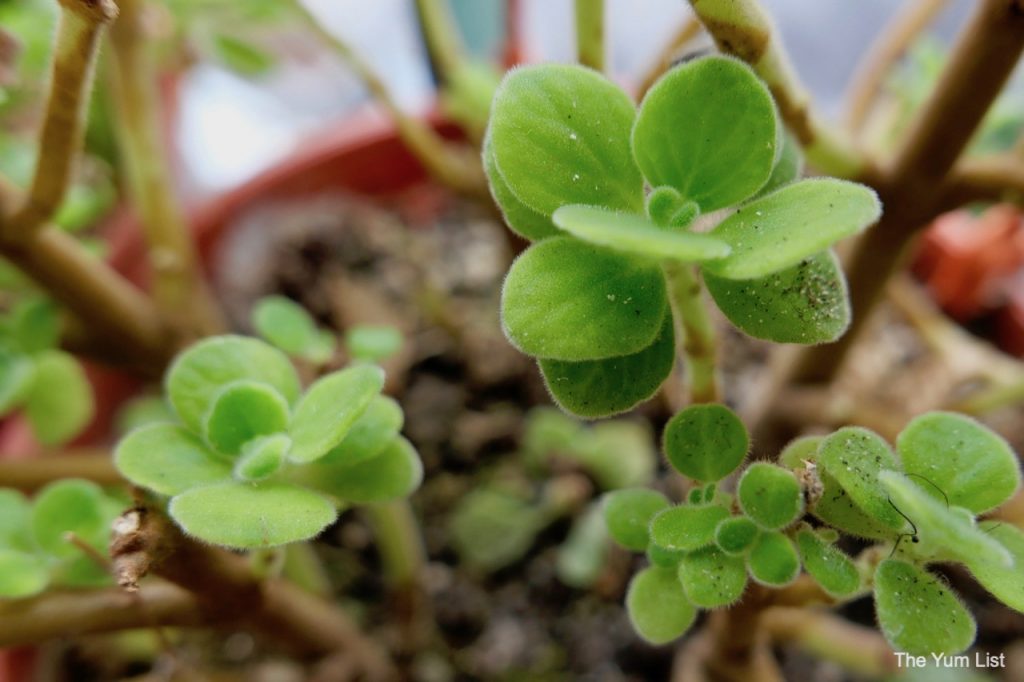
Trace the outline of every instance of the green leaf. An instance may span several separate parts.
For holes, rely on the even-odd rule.
[[[632,578],[628,590],[626,600],[627,611],[634,629],[644,640],[653,645],[665,644],[681,636],[691,627],[696,618],[697,610],[686,597],[674,570],[651,566],[638,573]]]
[[[477,570],[489,573],[505,567],[517,561],[527,554],[546,522],[542,511],[535,505],[519,496],[498,488],[489,486],[471,490],[459,503],[450,515],[449,528],[451,540],[462,561]]]
[[[721,55],[691,60],[669,71],[648,91],[641,105],[632,134],[632,146],[635,159],[648,182],[655,187],[665,185],[675,188],[682,196],[699,204],[703,214],[733,205],[751,196],[768,181],[776,158],[779,126],[770,92],[749,67],[738,60]]]
[[[773,168],[771,176],[767,182],[759,191],[757,196],[762,196],[770,193],[800,178],[803,170],[803,156],[798,143],[792,134],[785,132],[781,136],[782,142],[780,155]]]
[[[646,485],[651,482],[658,465],[658,456],[650,427],[643,421],[621,419],[600,422],[583,431],[579,440],[571,444],[567,452],[560,452],[555,455],[577,460],[582,468],[593,477],[602,491]]]
[[[868,515],[890,528],[903,532],[906,522],[891,504],[879,483],[879,473],[884,470],[897,470],[901,467],[894,453],[882,438],[870,430],[858,427],[846,427],[838,430],[823,440],[819,447],[818,460],[823,469],[834,478],[857,506]]]
[[[73,533],[84,541],[99,548],[106,546],[110,530],[108,526],[109,520],[104,512],[104,497],[101,489],[93,483],[76,479],[65,479],[45,486],[34,498],[31,515],[31,529],[37,545],[52,556],[65,558],[77,555],[81,550],[66,540],[66,533]]]
[[[978,582],[1003,603],[1017,611],[1024,612],[1024,578],[1021,573],[1024,566],[1024,531],[1006,522],[992,521],[984,521],[979,524],[982,531],[1002,544],[1013,557],[1013,567],[1007,567],[1000,562],[985,561],[975,557],[968,562],[969,569]]]
[[[52,349],[58,345],[60,330],[59,310],[52,300],[39,297],[31,297],[17,303],[9,315],[12,339],[18,350],[30,354]]]
[[[42,592],[48,584],[50,579],[47,562],[43,558],[17,550],[0,548],[0,598],[15,599],[28,597]]]
[[[282,432],[288,428],[289,408],[285,399],[269,385],[259,382],[242,380],[233,382],[223,387],[214,399],[204,425],[204,432],[208,441],[221,452],[233,455],[239,453],[244,444],[257,437]]]
[[[567,205],[556,210],[551,218],[559,228],[580,239],[593,244],[644,257],[661,260],[670,259],[686,262],[698,262],[725,257],[730,253],[732,247],[704,233],[672,231],[659,227],[644,216],[639,214],[620,212],[593,206],[577,205]]]
[[[817,178],[793,183],[765,196],[747,203],[717,226],[710,234],[732,246],[732,253],[723,259],[706,262],[703,267],[714,275],[729,279],[754,279],[795,266],[802,261],[823,251],[839,240],[857,233],[876,222],[881,212],[879,200],[873,190],[858,184],[830,178]]]
[[[337,513],[333,504],[324,496],[302,487],[281,482],[247,483],[229,482],[191,489],[172,498],[168,510],[172,518],[189,534],[208,543],[239,549],[251,549],[276,546],[313,538],[336,519]]]
[[[401,333],[393,327],[384,325],[380,326],[372,325],[360,325],[349,328],[345,335],[345,343],[348,354],[352,359],[367,362],[378,362],[394,355],[400,350],[403,344],[403,339]]]
[[[750,336],[779,343],[815,344],[832,342],[842,336],[850,323],[851,313],[845,280],[837,259],[831,251],[824,251],[783,270],[765,276],[752,279],[736,280],[718,277],[709,272],[702,273],[707,289],[719,308],[732,323]]]
[[[769,530],[779,530],[789,525],[803,513],[803,499],[802,488],[793,473],[781,467],[764,462],[755,462],[748,467],[741,477],[737,487],[738,500],[745,514],[761,526]]]
[[[31,387],[34,376],[35,364],[31,357],[0,348],[0,415],[7,414],[23,402]]]
[[[666,186],[653,188],[648,194],[645,204],[647,214],[656,225],[665,228],[684,228],[689,226],[700,213],[700,208],[695,202],[686,200],[674,188]]]
[[[823,437],[819,436],[800,436],[789,442],[780,453],[778,459],[779,463],[789,469],[793,470],[806,468],[806,462],[816,463],[818,449]]]
[[[381,453],[371,459],[346,466],[323,467],[322,481],[316,487],[346,502],[364,504],[390,501],[406,497],[422,483],[423,471],[422,463],[414,447],[405,438],[397,437],[388,444]]]
[[[251,482],[263,480],[275,474],[282,467],[287,452],[291,445],[291,439],[282,433],[254,438],[243,446],[241,456],[236,462],[233,473],[236,479],[243,482]]]
[[[134,483],[163,495],[176,495],[191,488],[230,480],[231,468],[227,461],[214,453],[200,438],[182,426],[166,423],[157,423],[141,427],[130,433],[119,442],[114,451],[114,462],[121,474]]]
[[[875,577],[875,606],[879,624],[886,638],[894,649],[914,655],[957,654],[968,648],[974,641],[976,626],[972,616],[945,583],[932,574],[914,565],[895,559],[886,559],[879,564]]]
[[[818,468],[817,473],[822,483],[822,494],[810,510],[813,515],[825,523],[846,533],[857,537],[886,540],[894,538],[896,531],[863,511],[843,488],[838,481],[822,468]]]
[[[760,533],[758,526],[746,516],[733,516],[722,520],[715,529],[714,537],[716,545],[724,552],[731,555],[741,555],[746,553],[753,545]]]
[[[24,495],[19,490],[0,488],[0,549],[31,550],[32,542],[29,531],[31,514],[30,504]]]
[[[570,361],[595,360],[637,353],[651,345],[660,331],[666,314],[667,302],[664,277],[657,265],[567,237],[556,237],[534,244],[518,257],[511,267],[504,284],[501,305],[503,326],[510,341],[524,353],[537,357]]]
[[[687,553],[680,550],[672,550],[661,547],[651,542],[646,549],[646,555],[650,563],[655,566],[671,569],[677,573],[679,564],[682,559]]]
[[[672,550],[692,551],[711,544],[714,540],[716,527],[721,521],[729,516],[729,510],[719,505],[710,504],[708,505],[685,505],[669,508],[659,513],[651,519],[650,536],[652,542],[662,548]]]
[[[395,400],[387,396],[379,395],[372,400],[366,410],[356,421],[342,441],[325,455],[322,461],[326,464],[338,464],[342,465],[353,464],[373,458],[399,434],[404,421],[404,416],[401,408]]]
[[[860,577],[856,567],[851,559],[839,549],[827,543],[810,529],[799,530],[797,537],[797,543],[803,564],[807,571],[829,595],[838,598],[848,597],[856,592],[860,586]]]
[[[603,513],[611,537],[624,548],[634,551],[644,551],[649,543],[649,526],[652,518],[661,511],[669,508],[670,502],[665,496],[656,491],[640,488],[613,491],[603,496]]]
[[[66,442],[78,434],[89,424],[94,414],[94,405],[92,387],[81,366],[70,354],[56,350],[40,352],[34,356],[35,365],[32,382],[25,398],[25,411],[34,433],[42,444],[54,445]]]
[[[586,589],[592,587],[601,576],[607,565],[608,553],[610,546],[608,533],[602,515],[599,503],[591,503],[581,515],[574,521],[567,537],[558,549],[556,564],[556,573],[560,581],[569,586],[578,589]]]
[[[129,400],[117,411],[115,431],[122,437],[137,428],[156,423],[172,423],[178,420],[165,399],[158,395],[143,394]]]
[[[514,69],[506,75],[494,98],[488,134],[496,168],[508,187],[521,202],[544,215],[549,215],[564,204],[583,204],[638,211],[643,207],[643,180],[633,161],[629,146],[629,135],[635,116],[635,106],[625,93],[598,73],[578,66],[548,64]]]
[[[747,556],[748,567],[752,578],[760,584],[776,587],[784,586],[793,582],[800,573],[800,560],[792,541],[782,533],[775,531],[760,534]]]
[[[286,356],[275,348],[259,340],[239,336],[228,335],[207,338],[193,345],[177,357],[166,376],[166,393],[177,414],[186,425],[195,432],[202,432],[204,418],[223,386],[239,380],[250,380],[265,383],[284,396],[289,405],[294,405],[301,392],[298,378],[292,365]]]
[[[1004,439],[980,423],[966,416],[945,412],[933,412],[915,418],[900,434],[897,441],[897,447],[906,472],[919,476],[932,484],[921,487],[941,497],[939,489],[948,497],[949,504],[968,508],[979,514],[995,508],[1010,498],[1020,485],[1021,475],[1017,457]]]
[[[314,319],[302,306],[283,296],[275,295],[260,299],[253,308],[251,321],[258,334],[275,346],[291,356],[302,358],[314,363],[324,363],[330,358],[335,349],[334,336],[319,329]]]
[[[289,457],[293,462],[306,463],[320,458],[341,442],[383,387],[385,377],[382,369],[373,365],[358,365],[332,373],[317,380],[308,390],[296,407],[289,429],[293,444]]]
[[[741,597],[747,582],[747,573],[743,558],[727,555],[715,546],[709,546],[683,556],[678,571],[679,579],[690,602],[702,608],[714,608],[731,605]]]
[[[276,60],[273,54],[250,42],[236,37],[224,34],[218,34],[213,37],[212,44],[214,52],[219,60],[229,69],[243,76],[254,77],[265,75],[276,66]]]
[[[559,230],[553,223],[549,214],[545,215],[534,210],[519,200],[508,186],[498,169],[495,162],[490,134],[484,138],[483,151],[483,159],[484,169],[488,178],[491,196],[501,211],[507,226],[514,232],[527,240],[534,241],[559,234]]]
[[[588,360],[575,362],[540,358],[538,362],[546,386],[557,404],[563,409],[579,417],[590,418],[606,417],[629,410],[652,397],[670,374],[675,361],[675,337],[671,315],[666,315],[661,331],[652,344],[637,353],[599,360]]]
[[[723,479],[735,470],[746,456],[749,445],[749,439],[745,426],[733,412],[723,405],[707,404],[688,407],[675,415],[667,424],[663,437],[663,449],[671,465],[682,474],[698,481],[711,482]]]

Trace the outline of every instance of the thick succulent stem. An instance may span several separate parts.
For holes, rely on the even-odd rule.
[[[669,262],[662,267],[665,273],[672,310],[676,325],[676,333],[681,343],[691,403],[701,403],[716,402],[721,400],[716,365],[716,331],[703,295],[703,289],[693,265]]]

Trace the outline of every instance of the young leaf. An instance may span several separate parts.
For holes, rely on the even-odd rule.
[[[49,582],[49,576],[47,562],[36,555],[12,549],[0,548],[0,598],[15,599],[28,597],[43,591]]]
[[[352,359],[365,362],[378,362],[392,356],[401,349],[403,342],[402,334],[392,326],[357,325],[348,329],[345,335],[345,343],[347,352]]]
[[[597,245],[640,256],[659,260],[670,259],[686,262],[699,262],[728,256],[732,247],[704,233],[671,231],[659,227],[642,215],[615,211],[594,206],[576,205],[565,205],[556,210],[551,218],[559,228],[580,239]]]
[[[451,540],[462,561],[477,570],[489,573],[505,567],[517,561],[527,554],[545,523],[545,515],[537,506],[519,496],[496,487],[488,486],[474,489],[462,498],[450,517],[449,526]]]
[[[637,353],[651,345],[662,328],[667,306],[664,277],[657,265],[567,237],[548,238],[531,246],[512,264],[504,284],[501,305],[503,326],[510,341],[524,353],[538,357],[571,361],[594,360]]]
[[[663,449],[671,465],[685,476],[703,482],[714,482],[726,477],[736,469],[746,456],[749,445],[749,439],[745,426],[733,412],[723,405],[709,404],[691,406],[674,415],[667,425],[663,437]]]
[[[222,387],[234,381],[249,380],[268,384],[284,397],[289,405],[294,405],[301,392],[298,378],[288,358],[278,350],[259,340],[239,336],[227,335],[208,338],[193,345],[177,357],[166,376],[166,392],[173,407],[183,422],[195,432],[202,432],[204,418]]]
[[[318,488],[346,502],[364,504],[390,501],[408,496],[420,485],[423,475],[422,461],[410,442],[399,436],[391,441],[380,454],[368,460],[345,466],[323,467],[322,482],[313,484]]]
[[[311,385],[296,407],[289,430],[293,445],[288,457],[294,462],[305,463],[318,459],[341,442],[355,423],[382,389],[384,382],[384,371],[375,365],[358,365],[323,376]]]
[[[822,483],[822,494],[810,510],[813,515],[823,522],[846,533],[857,537],[884,540],[892,539],[895,535],[896,531],[875,518],[865,513],[853,500],[836,479],[825,470],[819,467],[817,473]]]
[[[378,455],[399,433],[405,419],[401,408],[395,400],[387,396],[379,395],[372,400],[366,410],[356,421],[342,441],[325,455],[322,460],[326,464],[349,465],[370,459]]]
[[[856,567],[848,556],[836,547],[827,543],[810,529],[802,529],[797,533],[797,543],[803,564],[807,571],[827,593],[836,598],[851,596],[860,587],[860,577]]]
[[[746,516],[733,516],[722,520],[716,527],[714,536],[716,545],[724,552],[730,555],[742,555],[750,549],[756,540],[760,532],[758,526]]]
[[[669,71],[644,96],[632,133],[633,154],[643,174],[652,186],[672,186],[684,197],[699,204],[703,214],[733,205],[753,195],[770,177],[776,157],[778,138],[778,124],[771,94],[749,67],[736,59],[720,56],[712,56],[687,62]]]
[[[682,559],[687,553],[681,550],[672,550],[661,547],[651,542],[647,547],[645,554],[651,564],[658,567],[672,569],[676,575],[678,572],[678,565]]]
[[[800,573],[800,560],[792,541],[785,535],[777,531],[760,533],[747,557],[748,565],[751,577],[759,583],[775,587],[780,587],[792,583]]]
[[[968,562],[969,569],[978,582],[1003,603],[1020,612],[1024,612],[1024,580],[1021,572],[1024,567],[1024,531],[1008,523],[988,520],[979,524],[981,530],[1002,544],[1013,557],[1013,567],[1007,567],[999,562],[986,561],[975,558]]]
[[[575,456],[586,471],[593,476],[601,489],[608,490],[647,485],[653,478],[658,465],[658,455],[649,425],[645,422],[621,419],[596,423],[587,430],[571,456]]]
[[[851,314],[845,279],[834,254],[830,251],[824,251],[783,270],[759,278],[740,280],[726,279],[707,272],[703,273],[705,283],[710,294],[720,309],[735,326],[752,337],[782,343],[818,344],[834,341],[844,333],[850,322]]]
[[[933,412],[914,418],[897,438],[897,447],[906,472],[922,477],[932,485],[924,483],[921,488],[941,498],[938,489],[946,494],[950,505],[966,507],[979,514],[997,507],[1012,496],[1020,484],[1021,475],[1017,458],[1005,440],[978,422],[966,416],[945,412]]]
[[[895,559],[885,559],[877,568],[874,580],[875,606],[879,624],[887,640],[896,650],[922,656],[941,653],[957,654],[968,648],[974,641],[976,626],[972,616],[947,586],[932,574],[914,565]]]
[[[696,619],[696,609],[686,597],[675,571],[655,566],[651,566],[636,574],[632,579],[629,586],[626,599],[627,610],[634,629],[644,640],[653,645],[665,644],[677,638],[686,632]]]
[[[878,219],[881,209],[877,196],[871,189],[854,183],[830,178],[819,178],[796,182],[744,205],[712,230],[711,235],[729,244],[733,249],[730,255],[722,259],[705,263],[703,267],[714,275],[729,279],[754,279],[787,269],[824,250],[841,239],[860,232]]]
[[[188,533],[208,543],[239,549],[251,549],[275,546],[310,539],[319,533],[338,516],[334,505],[322,495],[301,487],[281,482],[268,482],[256,484],[229,482],[191,489],[172,498],[168,510],[172,518]]]
[[[803,436],[790,441],[779,454],[778,460],[780,464],[791,470],[801,469],[805,467],[807,462],[815,463],[817,459],[817,452],[823,436]]]
[[[104,513],[103,494],[98,486],[88,481],[73,479],[65,479],[45,486],[35,497],[32,505],[31,528],[37,545],[51,555],[62,558],[73,557],[82,551],[66,540],[66,533],[73,533],[84,541],[99,547],[104,547],[109,534],[108,521]]]
[[[0,348],[0,415],[6,414],[23,402],[32,385],[34,375],[35,365],[31,357]]]
[[[273,435],[257,437],[245,444],[241,454],[234,467],[234,475],[237,480],[245,482],[259,481],[268,478],[278,471],[282,465],[286,454],[291,445],[291,440],[286,435],[278,433]]]
[[[10,331],[16,348],[27,355],[55,348],[58,344],[60,331],[59,310],[52,300],[40,297],[33,297],[16,303],[10,315]]]
[[[35,364],[32,381],[25,398],[26,415],[37,438],[45,445],[59,444],[71,439],[87,426],[94,414],[94,403],[91,385],[81,366],[72,356],[62,351],[52,350],[42,352],[34,356]]]
[[[661,331],[652,344],[637,353],[598,360],[588,360],[575,362],[540,358],[538,362],[546,386],[557,404],[563,409],[579,417],[590,418],[606,417],[629,410],[652,397],[671,372],[675,359],[675,337],[671,315],[666,315]]]
[[[138,428],[120,441],[114,450],[114,461],[117,468],[129,481],[163,495],[175,495],[192,488],[230,480],[231,468],[228,462],[211,451],[201,439],[182,426],[166,423],[158,423]]]
[[[821,442],[818,455],[818,461],[825,471],[832,476],[861,510],[890,528],[902,531],[906,526],[906,521],[891,504],[878,481],[879,473],[884,470],[898,470],[900,466],[895,455],[884,440],[872,431],[858,427],[846,427],[836,431]]]
[[[757,196],[765,195],[800,178],[803,171],[803,157],[799,144],[791,133],[785,132],[780,137],[782,141],[781,153],[773,168],[770,178],[759,191]]]
[[[684,228],[690,225],[700,213],[700,208],[695,202],[687,200],[672,187],[661,186],[653,189],[649,192],[645,203],[647,214],[656,226],[672,228]]]
[[[731,605],[741,597],[747,582],[747,573],[743,558],[727,555],[715,546],[709,546],[683,556],[679,566],[678,575],[688,599],[695,605],[704,608],[714,608]]]
[[[771,530],[778,530],[786,527],[798,518],[803,511],[803,497],[801,487],[793,473],[781,467],[764,462],[755,462],[748,467],[740,479],[737,489],[739,503],[745,514],[762,527]]]
[[[673,550],[692,551],[713,543],[717,524],[729,516],[729,510],[719,505],[708,504],[699,506],[689,505],[677,506],[664,510],[652,518],[650,528],[650,536],[653,543],[665,549]]]
[[[615,541],[625,548],[634,551],[644,551],[649,543],[649,525],[653,517],[670,506],[669,500],[660,493],[649,489],[636,488],[614,491],[606,494],[603,499],[603,513],[610,534]]]
[[[556,574],[563,583],[577,589],[586,589],[592,587],[601,576],[607,565],[608,553],[610,546],[608,534],[602,515],[599,503],[591,503],[581,515],[576,518],[565,540],[559,548],[556,563]]]
[[[275,295],[263,298],[258,301],[252,311],[252,324],[257,333],[275,346],[291,356],[303,358],[315,363],[325,363],[334,352],[335,343],[332,335],[319,329],[314,319],[302,306],[283,296]]]
[[[638,211],[643,207],[643,180],[633,161],[629,146],[629,133],[635,117],[635,106],[626,94],[599,74],[578,66],[546,64],[515,69],[507,74],[494,97],[488,133],[496,169],[509,188],[520,201],[541,214],[549,215],[564,204],[583,204]]]
[[[241,380],[226,385],[217,394],[205,419],[204,432],[209,443],[223,453],[233,455],[239,453],[243,445],[256,437],[282,432],[287,429],[289,420],[289,407],[283,396],[265,383]]]
[[[491,196],[500,209],[507,225],[513,232],[530,241],[534,241],[559,234],[559,230],[552,222],[550,215],[541,214],[520,201],[508,186],[498,170],[494,160],[493,147],[489,134],[484,138],[483,151],[483,159],[484,169],[488,178]]]
[[[29,502],[21,492],[13,489],[0,488],[0,549],[13,549],[31,551],[32,543],[29,531],[29,522],[31,515],[31,510]]]

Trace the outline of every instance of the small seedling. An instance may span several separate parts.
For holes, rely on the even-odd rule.
[[[244,549],[274,546],[312,538],[337,518],[339,507],[403,498],[419,486],[423,468],[413,446],[400,435],[404,415],[396,401],[381,394],[385,372],[373,364],[357,364],[323,376],[303,391],[293,366],[282,352],[259,340],[237,336],[220,336],[203,340],[180,354],[167,374],[164,389],[178,422],[151,423],[136,429],[119,442],[115,452],[116,465],[128,480],[169,498],[168,510],[172,518],[187,532],[209,543]]]
[[[802,439],[786,449],[777,465],[759,461],[746,466],[738,480],[735,503],[721,483],[742,465],[748,440],[742,423],[721,405],[700,405],[681,411],[667,424],[663,445],[670,465],[695,482],[698,493],[676,507],[658,493],[640,488],[608,493],[603,507],[609,532],[618,543],[631,551],[646,551],[652,565],[634,577],[626,601],[637,633],[655,645],[682,635],[694,621],[696,608],[726,608],[741,598],[749,579],[769,588],[781,588],[795,581],[802,569],[839,603],[872,592],[881,629],[894,649],[917,655],[962,652],[974,642],[975,620],[942,579],[927,569],[932,563],[959,562],[1001,602],[1024,612],[1024,532],[1009,524],[976,520],[1008,500],[1019,489],[1021,477],[1017,456],[999,436],[972,419],[952,413],[933,412],[914,419],[898,437],[895,451],[873,431],[848,426],[826,437]],[[836,531],[880,542],[854,560],[835,546]]]
[[[699,265],[708,290],[722,312],[745,333],[772,341],[811,344],[834,340],[845,331],[850,315],[844,277],[829,247],[873,223],[881,213],[877,196],[865,186],[824,177],[799,181],[798,152],[785,144],[771,95],[749,67],[731,58],[710,55],[673,68],[652,87],[637,110],[626,94],[596,72],[578,66],[546,65],[520,68],[508,73],[496,95],[482,155],[492,191],[510,228],[533,243],[512,265],[503,288],[501,307],[504,332],[517,349],[536,358],[552,397],[566,410],[584,417],[605,416],[629,409],[652,395],[670,373],[674,362],[676,329],[699,323],[700,285],[689,271]]]

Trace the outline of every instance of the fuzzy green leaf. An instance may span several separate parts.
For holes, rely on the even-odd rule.
[[[817,472],[822,484],[822,494],[810,510],[813,515],[825,523],[848,534],[858,537],[884,540],[894,538],[896,531],[863,511],[834,477],[822,468],[818,468]]]
[[[218,450],[226,454],[238,454],[245,443],[257,437],[282,432],[288,428],[289,416],[289,407],[284,397],[267,384],[253,381],[241,380],[226,385],[218,392],[204,421],[204,432],[208,441]]]
[[[252,325],[259,335],[275,346],[291,356],[302,358],[314,363],[325,363],[334,352],[335,346],[334,336],[319,329],[314,319],[302,306],[283,296],[275,295],[260,299],[252,310]]]
[[[905,471],[923,477],[933,485],[923,485],[922,489],[929,490],[934,486],[945,493],[950,504],[965,507],[979,514],[997,507],[1012,496],[1020,485],[1021,475],[1017,457],[1004,439],[978,422],[966,416],[945,412],[933,412],[915,418],[898,436],[897,446]],[[933,494],[941,496],[936,489]]]
[[[771,530],[783,529],[797,519],[803,513],[803,497],[801,487],[793,473],[781,467],[764,462],[755,462],[748,467],[740,479],[737,489],[739,503],[745,514],[762,527]]]
[[[818,460],[823,469],[836,480],[857,506],[869,516],[889,527],[902,532],[906,523],[889,501],[878,481],[879,473],[884,470],[898,470],[901,466],[888,444],[874,432],[860,427],[846,427],[838,430],[823,440],[819,447]]]
[[[647,548],[645,554],[651,564],[659,567],[673,569],[673,571],[678,572],[678,565],[682,559],[687,553],[681,550],[672,550],[661,547],[651,542]]]
[[[695,202],[687,200],[678,193],[673,187],[661,186],[651,190],[646,199],[645,205],[647,214],[657,226],[671,228],[684,228],[689,226],[700,213],[700,208]]]
[[[31,357],[0,348],[0,415],[6,414],[23,402],[32,385],[35,365]]]
[[[11,549],[0,548],[0,598],[15,599],[28,597],[43,591],[48,584],[50,579],[47,563],[44,559],[33,554]]]
[[[848,327],[851,315],[845,279],[834,254],[830,251],[824,251],[783,270],[759,278],[739,280],[722,278],[704,271],[704,282],[719,308],[734,325],[750,336],[779,343],[815,344],[831,342],[839,338]]]
[[[714,608],[731,605],[741,597],[747,582],[747,573],[743,558],[727,555],[715,546],[709,546],[683,556],[680,562],[678,574],[687,597],[695,605],[704,608]]]
[[[780,453],[778,459],[779,463],[789,469],[793,470],[805,468],[807,462],[815,463],[817,459],[817,452],[823,436],[801,436],[789,442]]]
[[[282,433],[254,438],[243,446],[242,453],[234,467],[234,475],[237,480],[245,482],[259,481],[270,477],[280,469],[291,444],[290,438]]]
[[[685,505],[668,508],[651,519],[650,532],[651,541],[662,548],[673,550],[692,551],[711,544],[714,540],[716,527],[721,521],[729,516],[729,512],[724,506],[709,504],[711,505]]]
[[[578,66],[546,64],[515,69],[507,74],[495,95],[488,133],[496,169],[513,194],[523,203],[541,214],[549,215],[564,204],[583,204],[638,211],[643,207],[643,180],[633,161],[629,146],[629,135],[635,116],[635,106],[625,93],[598,73]]]
[[[259,340],[239,336],[227,335],[208,338],[195,344],[178,356],[168,372],[165,384],[167,396],[179,417],[193,431],[202,432],[204,419],[222,387],[235,381],[250,380],[268,384],[284,397],[289,405],[294,405],[301,391],[298,378],[292,365],[286,356],[275,348]]]
[[[731,555],[741,555],[745,553],[752,547],[760,532],[758,526],[746,516],[733,516],[722,520],[716,527],[714,536],[716,545],[724,552]]]
[[[182,426],[166,423],[157,423],[141,427],[130,433],[118,443],[114,453],[114,462],[121,474],[134,483],[163,495],[175,495],[191,488],[229,480],[231,476],[231,467],[227,461],[209,449],[201,439]]]
[[[609,490],[647,485],[652,480],[658,465],[658,456],[650,428],[647,422],[621,419],[596,423],[584,433],[580,441],[575,444],[569,457],[574,457],[588,473],[592,475],[601,489]]]
[[[975,558],[968,562],[969,569],[978,582],[1003,603],[1020,612],[1024,612],[1024,545],[1024,530],[1005,522],[993,521],[984,521],[979,524],[981,530],[1002,544],[1013,557],[1013,566],[1009,568],[999,562],[985,561]]]
[[[867,187],[846,181],[828,178],[818,178],[792,183],[770,194],[747,203],[712,230],[711,235],[729,244],[733,249],[730,255],[722,259],[705,263],[704,268],[713,274],[726,279],[754,279],[787,269],[824,250],[843,238],[856,234],[875,222],[881,213],[881,206],[875,193]]]
[[[267,482],[258,484],[229,482],[191,489],[171,499],[168,511],[172,518],[188,533],[208,543],[239,549],[266,548],[309,539],[319,533],[338,516],[334,505],[324,496],[302,487],[280,482]]]
[[[766,532],[760,534],[747,556],[748,567],[752,578],[759,583],[775,587],[779,587],[792,583],[800,573],[800,561],[797,551],[792,542],[787,536],[779,532]]]
[[[31,516],[31,507],[26,497],[19,490],[0,488],[0,549],[31,550],[32,544],[29,527],[29,523]]]
[[[733,412],[723,405],[709,404],[691,406],[674,415],[667,425],[663,437],[663,449],[671,465],[683,475],[702,482],[714,482],[726,477],[736,469],[746,456],[749,445],[749,439],[745,426]]]
[[[10,314],[10,334],[17,349],[27,354],[31,354],[55,348],[58,344],[60,333],[60,323],[59,310],[54,302],[46,298],[33,297],[18,302]]]
[[[517,561],[527,554],[545,523],[545,514],[535,505],[517,495],[495,487],[480,487],[472,490],[461,499],[449,518],[449,528],[451,540],[462,561],[477,570],[489,573],[505,567]]]
[[[356,422],[383,388],[385,376],[382,369],[373,365],[358,365],[323,376],[311,385],[296,407],[289,430],[293,445],[288,457],[294,462],[307,463],[323,456],[342,441]]]
[[[408,496],[420,485],[423,475],[423,466],[418,454],[409,441],[400,436],[395,438],[376,456],[371,459],[344,466],[322,466],[323,473],[317,476],[321,481],[313,483],[318,488],[346,502],[362,504],[390,501]]]
[[[827,543],[813,531],[805,529],[797,533],[797,543],[803,564],[807,571],[827,593],[837,598],[847,597],[856,592],[860,585],[860,577],[856,567],[851,559],[839,549]]]
[[[776,158],[779,128],[773,102],[768,90],[748,66],[738,60],[722,56],[713,56],[690,61],[669,71],[648,91],[641,105],[632,134],[633,154],[642,172],[652,186],[672,186],[684,197],[697,203],[705,213],[736,204],[751,196],[768,181]]]
[[[644,551],[649,543],[649,525],[653,517],[670,506],[669,500],[659,492],[641,488],[614,491],[606,494],[603,499],[603,513],[610,534],[615,541],[625,548],[634,551]]]
[[[66,533],[73,533],[84,541],[94,546],[105,547],[110,532],[102,490],[92,482],[75,479],[65,479],[45,486],[34,498],[31,515],[31,528],[36,544],[42,549],[53,556],[65,558],[77,555],[81,550],[66,540]]]
[[[323,457],[323,463],[344,465],[353,464],[373,458],[399,434],[404,421],[404,416],[400,405],[393,399],[387,396],[379,395],[373,399],[363,414],[358,418],[342,441]]]
[[[782,145],[781,153],[773,168],[770,178],[759,191],[757,196],[762,196],[770,193],[800,178],[803,171],[803,156],[799,144],[791,133],[785,132],[781,135]]]
[[[512,231],[530,241],[538,240],[559,234],[558,229],[553,223],[549,215],[541,214],[520,201],[508,186],[495,164],[490,134],[485,137],[483,148],[483,161],[492,197],[500,209],[507,225]]]
[[[591,503],[581,515],[574,521],[567,537],[558,550],[556,565],[557,576],[564,584],[577,589],[586,589],[592,587],[601,576],[607,565],[610,544],[608,534],[599,503]]]
[[[651,566],[636,574],[631,580],[626,597],[626,605],[629,617],[635,631],[646,641],[654,645],[665,644],[679,637],[687,631],[696,619],[697,610],[686,597],[674,570]]]
[[[670,259],[686,262],[698,262],[725,257],[732,250],[727,244],[704,233],[674,231],[661,228],[642,215],[615,211],[594,206],[576,205],[566,205],[553,212],[552,219],[559,228],[580,239],[597,245],[640,256],[659,260]]]
[[[44,445],[55,445],[70,440],[89,424],[94,414],[94,403],[91,385],[81,366],[70,354],[56,350],[41,352],[34,356],[34,369],[32,382],[25,398],[26,415],[36,436]]]
[[[590,418],[606,417],[629,410],[652,396],[670,374],[675,361],[675,337],[671,315],[666,315],[661,331],[652,344],[637,353],[599,360],[588,360],[575,362],[540,358],[538,363],[546,385],[556,403],[563,409],[579,417]]]
[[[879,624],[887,640],[896,650],[922,656],[941,653],[957,654],[968,648],[974,640],[976,629],[974,619],[945,583],[930,573],[914,565],[895,559],[886,559],[879,564],[875,577],[875,605]]]
[[[378,362],[396,354],[402,348],[403,340],[401,333],[392,326],[358,325],[348,329],[345,335],[345,344],[347,352],[352,359],[367,362]]]
[[[571,361],[594,360],[637,353],[651,345],[660,331],[666,314],[667,302],[664,278],[657,265],[567,237],[555,237],[532,245],[511,266],[503,287],[501,307],[503,326],[510,341],[524,353],[537,357]]]

